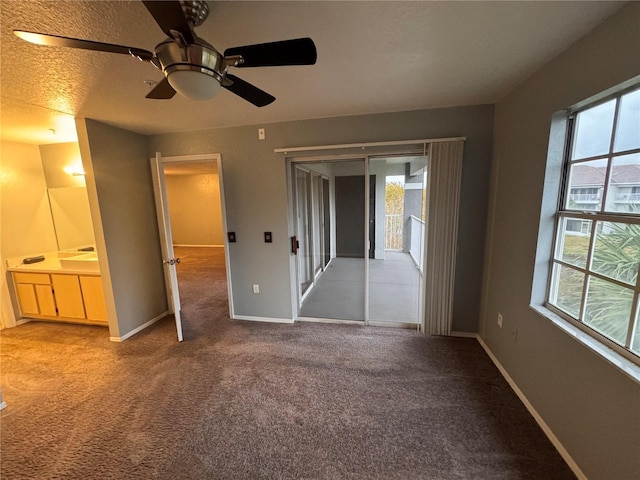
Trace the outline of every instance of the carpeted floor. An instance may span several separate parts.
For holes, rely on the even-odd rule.
[[[574,476],[474,339],[429,338],[410,330],[319,324],[278,325],[228,320],[222,253],[218,248],[177,252],[183,260],[179,273],[186,342],[176,343],[173,320],[169,317],[121,344],[110,343],[105,328],[33,322],[1,333],[1,381],[3,396],[9,406],[1,414],[1,479],[14,479],[412,479],[561,480]]]

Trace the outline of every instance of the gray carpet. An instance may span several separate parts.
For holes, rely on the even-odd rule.
[[[429,338],[409,330],[318,324],[275,325],[228,320],[221,251],[213,249],[178,252],[183,260],[179,273],[186,341],[178,345],[171,317],[121,344],[110,343],[105,328],[33,322],[1,333],[1,380],[4,399],[9,405],[1,415],[1,479],[13,479],[429,479],[571,479],[575,478],[474,339]]]

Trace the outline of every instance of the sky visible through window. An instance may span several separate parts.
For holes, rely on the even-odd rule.
[[[615,99],[614,99],[597,106],[579,113],[577,117],[576,136],[574,148],[572,154],[572,160],[608,154],[609,150],[615,110]],[[622,96],[614,146],[614,151],[618,152],[637,148],[640,132],[637,127],[640,116],[640,89]]]

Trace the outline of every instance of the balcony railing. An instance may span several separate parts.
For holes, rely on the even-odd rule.
[[[422,274],[423,256],[423,244],[422,239],[424,238],[425,230],[425,222],[418,218],[412,215],[410,218],[410,231],[411,239],[409,253]]]
[[[596,193],[597,194],[570,194],[570,200],[575,202],[578,203],[598,203],[600,200],[600,194]]]
[[[633,203],[640,202],[640,193],[620,193],[615,196],[615,201],[618,203]]]

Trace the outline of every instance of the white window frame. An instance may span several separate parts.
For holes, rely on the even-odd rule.
[[[562,320],[566,321],[602,344],[638,366],[640,365],[640,354],[630,350],[634,340],[634,332],[640,333],[636,325],[640,320],[640,275],[633,286],[597,273],[591,269],[594,241],[599,229],[595,227],[603,222],[612,222],[628,224],[640,224],[640,213],[634,214],[623,212],[605,212],[606,202],[613,159],[625,155],[640,153],[640,148],[618,152],[613,151],[621,97],[640,88],[640,83],[634,82],[631,86],[627,85],[592,102],[584,102],[578,107],[564,112],[565,118],[564,147],[558,198],[556,208],[553,241],[551,245],[549,267],[547,271],[547,282],[543,307]],[[633,290],[633,297],[624,346],[619,344],[583,322],[589,277],[596,278]],[[611,129],[611,137],[608,153],[572,161],[570,160],[577,115],[582,111],[595,107],[616,98],[614,119]],[[607,159],[607,167],[603,190],[600,196],[602,204],[597,211],[571,209],[565,206],[571,190],[569,171],[571,165],[600,159]],[[562,234],[563,218],[582,219],[592,224],[586,261],[584,268],[562,260],[556,252],[560,245],[557,237]],[[553,273],[556,264],[582,273],[585,279],[583,286],[581,304],[577,318],[555,306],[551,302],[555,290]],[[541,313],[546,313],[533,303],[532,307]]]

